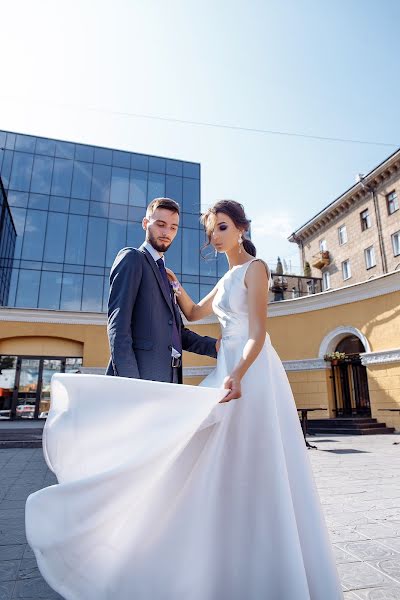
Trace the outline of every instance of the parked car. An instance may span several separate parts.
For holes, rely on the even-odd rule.
[[[16,410],[16,417],[19,418],[33,418],[34,416],[35,406],[35,402],[31,403],[33,402],[28,400],[24,401],[17,405]]]
[[[0,410],[0,420],[5,419],[9,419],[11,415],[11,410],[9,409],[4,409]]]

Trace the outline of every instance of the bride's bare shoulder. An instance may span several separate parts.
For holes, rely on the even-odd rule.
[[[245,280],[246,288],[251,281],[256,281],[257,283],[264,282],[268,285],[270,278],[270,271],[268,265],[263,259],[255,258],[249,265],[246,271]]]

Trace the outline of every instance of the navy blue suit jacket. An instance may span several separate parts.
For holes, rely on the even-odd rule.
[[[173,318],[175,318],[182,341],[183,350],[216,358],[215,339],[207,336],[200,336],[184,327],[179,309],[167,293],[158,267],[151,255],[144,247],[138,248],[124,248],[118,254],[110,272],[110,290],[108,310],[108,333],[111,356],[106,374],[118,376],[168,382],[172,382],[171,352]],[[182,382],[182,369],[179,369],[179,381]]]

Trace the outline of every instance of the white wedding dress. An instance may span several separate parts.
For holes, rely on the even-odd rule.
[[[225,392],[220,386],[239,360],[248,335],[247,290],[243,281],[249,263],[234,267],[221,279],[213,307],[222,328],[222,343],[215,370],[197,387],[92,375],[54,375],[52,385],[52,407],[45,427],[44,450],[47,461],[60,483],[30,495],[26,508],[27,536],[45,580],[67,600],[341,600],[343,596],[292,393],[283,367],[267,336],[263,349],[242,380],[242,398],[218,405]]]

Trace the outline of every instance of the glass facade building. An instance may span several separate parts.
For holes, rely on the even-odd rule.
[[[220,276],[226,272],[227,264],[223,254],[215,259],[209,248],[207,259],[202,258],[201,249],[205,241],[204,233],[199,223],[200,205],[200,165],[195,163],[8,132],[0,131],[0,171],[16,231],[15,247],[13,253],[12,269],[8,269],[9,283],[4,305],[18,307],[102,312],[107,310],[109,272],[117,251],[126,246],[138,247],[143,242],[144,234],[141,223],[147,204],[155,197],[166,196],[175,199],[181,206],[181,226],[177,237],[166,255],[167,265],[174,270],[195,301],[210,291]]]
[[[16,240],[16,232],[11,213],[8,205],[6,193],[0,176],[0,306],[4,306],[8,300],[13,260]]]

